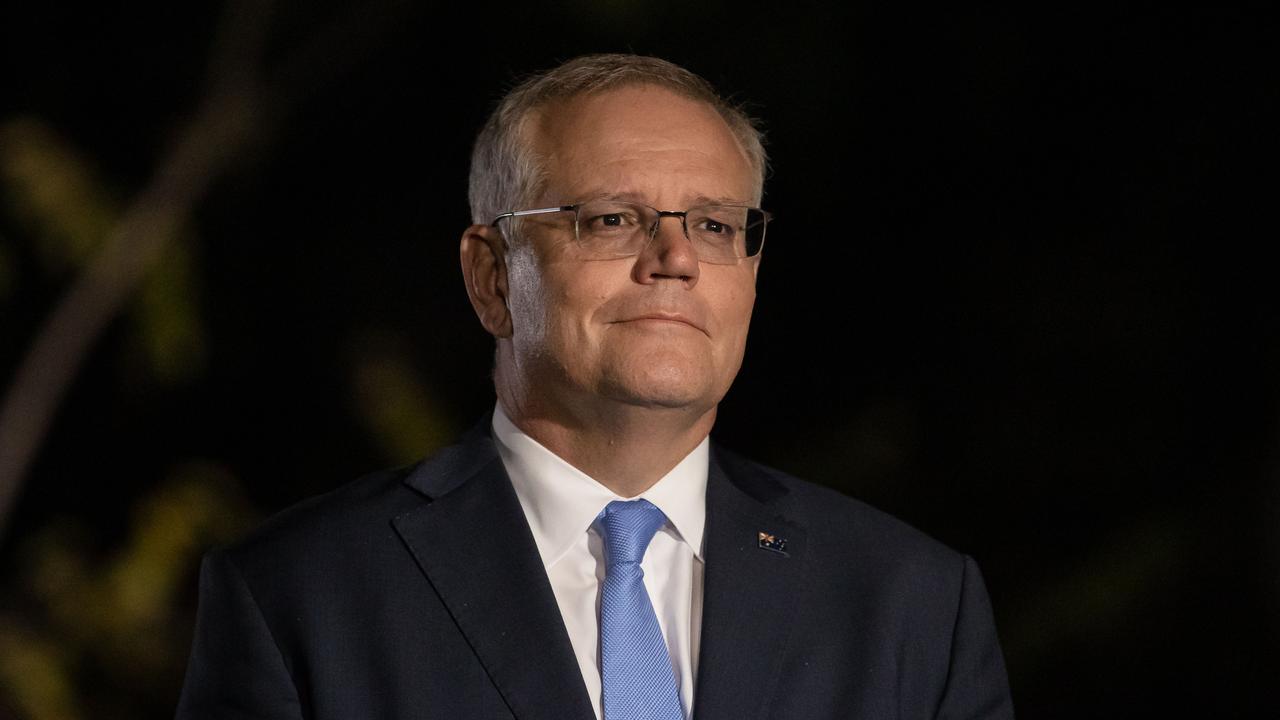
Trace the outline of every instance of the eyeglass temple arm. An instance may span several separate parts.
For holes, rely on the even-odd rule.
[[[493,220],[492,225],[496,227],[500,220],[508,218],[551,213],[571,211],[575,210],[577,206],[570,205],[568,206],[559,206],[508,212],[500,214]]]

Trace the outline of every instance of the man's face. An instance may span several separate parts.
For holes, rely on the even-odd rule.
[[[754,298],[758,256],[726,266],[699,262],[678,218],[662,218],[654,238],[638,256],[603,260],[586,258],[574,239],[571,212],[526,219],[507,257],[515,379],[541,403],[564,409],[607,401],[638,406],[710,411],[726,393],[741,364]],[[528,129],[548,171],[543,195],[535,207],[571,204],[605,196],[642,203],[664,210],[681,210],[709,202],[752,204],[755,186],[752,169],[723,120],[711,107],[654,86],[632,86],[554,104],[536,115]]]

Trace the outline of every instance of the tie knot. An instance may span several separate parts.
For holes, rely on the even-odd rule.
[[[666,522],[666,516],[660,509],[646,500],[610,502],[600,514],[601,525],[603,533],[607,566],[628,562],[639,563],[643,558],[648,545],[658,529]]]

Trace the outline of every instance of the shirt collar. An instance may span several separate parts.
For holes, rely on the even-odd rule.
[[[516,427],[497,403],[492,424],[497,448],[528,521],[545,568],[554,565],[588,529],[608,502],[635,498],[623,498],[565,461]],[[709,460],[709,440],[705,437],[702,442],[654,485],[639,495],[661,509],[680,537],[701,561],[705,518],[705,502]]]

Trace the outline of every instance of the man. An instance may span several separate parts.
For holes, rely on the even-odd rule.
[[[701,79],[660,59],[620,55],[581,57],[523,83],[504,98],[477,140],[471,178],[472,225],[463,234],[460,251],[466,288],[482,326],[496,338],[495,412],[458,444],[408,470],[377,474],[285,512],[238,546],[210,553],[202,570],[200,612],[179,718],[882,718],[1007,718],[1013,713],[983,581],[972,561],[867,506],[716,449],[707,439],[718,407],[742,361],[767,218],[760,205],[765,161],[757,130]]]

